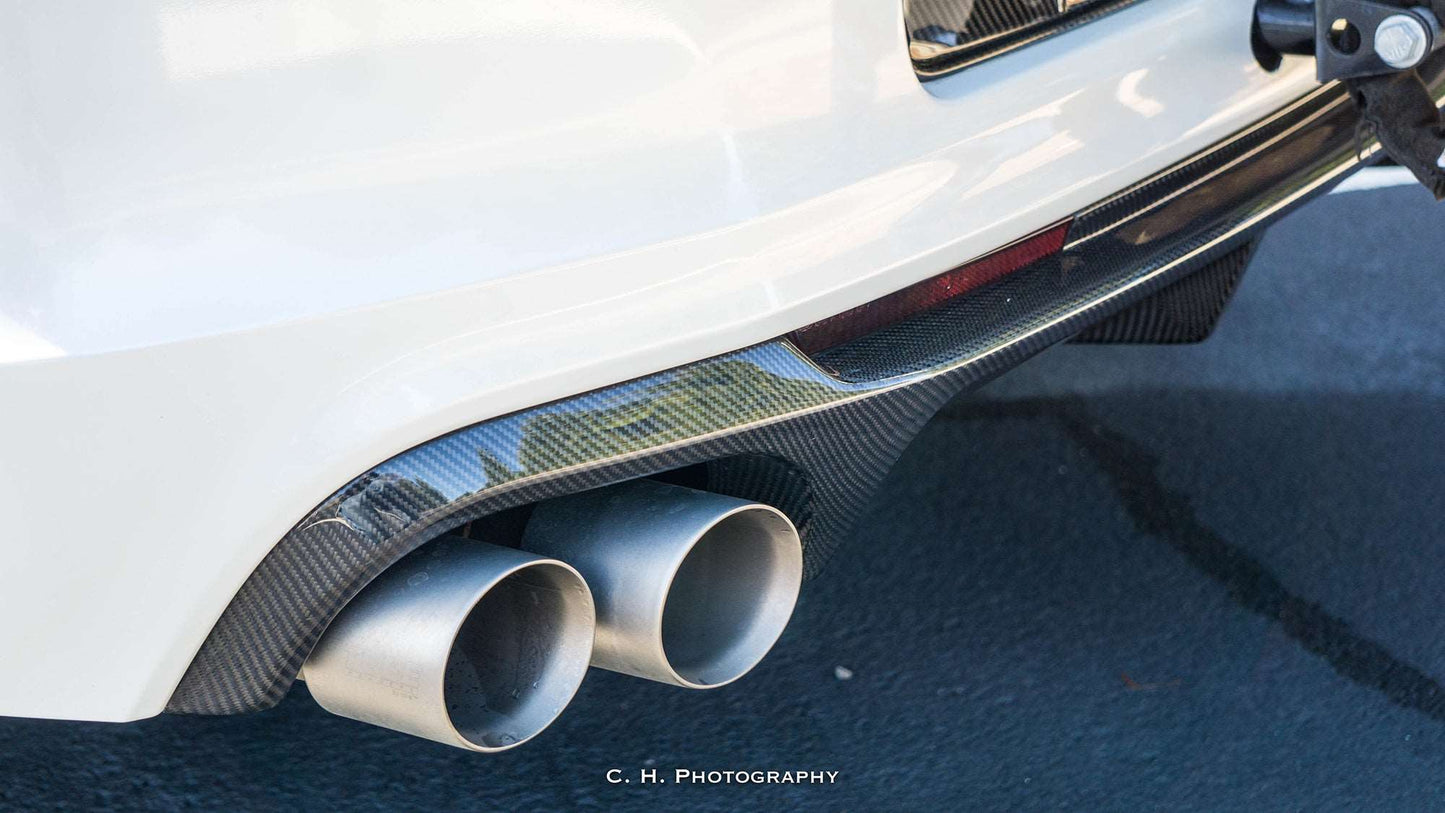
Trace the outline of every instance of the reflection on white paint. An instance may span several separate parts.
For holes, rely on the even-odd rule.
[[[826,0],[795,0],[777,5],[775,14],[741,24],[733,35],[719,39],[709,47],[706,69],[710,83],[717,87],[726,101],[724,126],[738,131],[777,126],[782,123],[823,116],[834,108],[834,4]],[[757,82],[757,77],[773,70],[785,71],[790,80],[786,83]],[[675,102],[680,109],[690,106],[694,100],[684,96]]]
[[[30,330],[16,323],[0,313],[0,364],[15,363],[62,357],[66,355],[64,350]]]
[[[1052,135],[1044,141],[1015,156],[1001,162],[986,178],[961,196],[961,200],[967,200],[1030,175],[1083,149],[1085,144],[1068,132],[1060,132]]]
[[[1164,112],[1164,105],[1156,99],[1143,95],[1139,90],[1139,86],[1148,75],[1148,68],[1131,72],[1122,78],[1117,89],[1116,98],[1121,104],[1147,118],[1152,118]]]

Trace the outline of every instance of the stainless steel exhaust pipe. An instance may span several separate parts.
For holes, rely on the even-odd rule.
[[[335,714],[474,751],[495,753],[526,742],[549,725],[573,697],[589,665],[596,611],[586,582],[570,565],[524,552],[470,540],[448,538],[431,543],[385,571],[350,602],[334,620],[302,668],[310,692],[320,705]]]
[[[725,496],[642,480],[541,503],[536,508],[526,531],[522,548],[570,562],[587,578],[597,604],[597,629],[592,664],[606,669],[690,688],[713,688],[736,680],[755,666],[773,646],[789,620],[799,592],[802,573],[802,552],[798,533],[787,517],[772,507]]]

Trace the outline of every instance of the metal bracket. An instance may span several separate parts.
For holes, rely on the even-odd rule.
[[[1423,6],[1409,7],[1371,0],[1261,0],[1255,9],[1259,35],[1267,45],[1280,53],[1316,56],[1317,78],[1321,82],[1380,75],[1412,70],[1445,43],[1445,33],[1432,12]]]

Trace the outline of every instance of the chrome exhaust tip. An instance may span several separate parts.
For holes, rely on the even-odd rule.
[[[644,479],[538,504],[526,530],[523,549],[569,561],[584,575],[593,591],[598,613],[593,666],[694,689],[716,688],[736,680],[756,666],[778,640],[791,616],[801,584],[803,558],[799,535],[790,520],[774,507]]]
[[[472,540],[449,538],[433,542],[390,567],[357,595],[332,622],[304,665],[302,674],[314,699],[335,714],[473,751],[498,752],[523,744],[545,729],[571,701],[587,670],[595,626],[595,606],[586,582],[576,570],[562,562]]]

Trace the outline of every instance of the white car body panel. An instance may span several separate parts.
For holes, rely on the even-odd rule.
[[[469,0],[18,0],[0,16],[0,588],[0,714],[121,721],[157,714],[225,605],[266,552],[306,512],[363,470],[418,443],[480,420],[763,341],[948,269],[1081,209],[1257,120],[1313,87],[1313,63],[1293,60],[1272,75],[1257,68],[1247,40],[1253,0],[1154,0],[925,86],[912,74],[898,0],[644,0],[473,1]]]

